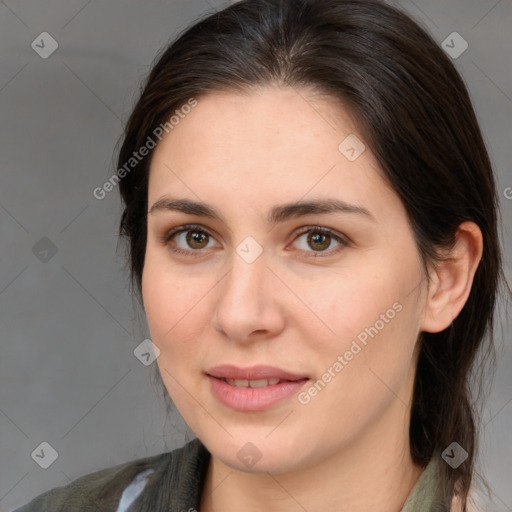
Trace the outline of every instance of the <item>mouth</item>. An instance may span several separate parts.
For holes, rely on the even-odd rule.
[[[306,376],[291,373],[275,367],[263,366],[256,366],[244,369],[230,365],[222,365],[209,370],[206,374],[210,382],[210,389],[212,394],[219,402],[228,407],[240,411],[262,411],[288,399],[299,391],[310,379]]]
[[[241,379],[232,379],[222,378],[220,379],[232,386],[243,388],[248,388],[246,387],[255,388],[261,388],[269,386],[273,386],[279,384],[283,382],[298,382],[294,381],[282,380],[277,378],[267,379],[257,379],[253,380]]]
[[[248,383],[256,383],[256,385],[250,387],[262,387],[262,385],[258,385],[258,381],[266,381],[272,385],[286,381],[292,382],[309,378],[305,375],[297,374],[289,372],[277,367],[264,365],[257,365],[247,368],[243,368],[228,364],[224,364],[212,368],[205,373],[210,376],[215,378],[224,379],[230,383],[242,387],[246,387],[250,384],[244,384],[244,381],[248,381]],[[238,384],[234,383],[238,380]]]

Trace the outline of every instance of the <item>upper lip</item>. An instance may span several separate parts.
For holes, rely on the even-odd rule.
[[[242,368],[227,364],[223,364],[209,369],[206,373],[212,377],[221,378],[243,380],[276,379],[290,381],[295,381],[308,378],[303,375],[293,374],[276,367],[260,365],[256,365],[248,368]]]

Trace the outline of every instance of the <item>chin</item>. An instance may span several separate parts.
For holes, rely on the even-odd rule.
[[[217,443],[207,446],[208,450],[225,465],[235,470],[253,474],[262,473],[269,473],[276,474],[294,471],[307,466],[310,455],[305,450],[303,445],[296,446],[297,442],[287,446],[284,439],[277,438],[272,442],[264,437],[268,432],[261,436],[253,436],[251,441],[251,436],[244,436],[240,438],[229,438],[229,441]]]

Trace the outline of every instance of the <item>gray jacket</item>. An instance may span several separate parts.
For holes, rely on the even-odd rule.
[[[211,456],[202,443],[196,438],[183,447],[170,452],[125,463],[83,476],[64,486],[55,488],[40,495],[13,512],[195,512],[199,510],[201,492]],[[438,459],[432,459],[410,494],[401,512],[449,512],[448,508],[439,501]]]

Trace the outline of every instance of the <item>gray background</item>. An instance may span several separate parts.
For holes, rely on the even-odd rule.
[[[18,507],[40,493],[97,470],[134,459],[168,451],[184,444],[191,433],[176,412],[166,419],[163,402],[149,380],[153,367],[142,364],[132,352],[148,335],[132,303],[120,252],[116,253],[118,220],[121,212],[117,188],[100,201],[91,192],[114,173],[114,147],[138,93],[139,85],[159,49],[197,17],[228,5],[220,1],[43,1],[0,0],[0,231],[0,511]],[[505,190],[512,185],[511,163],[512,85],[510,58],[512,47],[512,5],[510,0],[406,0],[394,3],[403,7],[431,32],[440,45],[455,30],[470,46],[455,62],[468,85],[496,171],[503,212],[503,244],[510,283],[512,199],[506,200]],[[499,360],[495,383],[485,408],[481,468],[495,490],[494,504],[487,507],[489,511],[512,511],[512,489],[510,467],[512,460],[512,388],[510,326],[503,317],[498,332]],[[46,30],[60,46],[45,60],[30,47],[33,40]],[[30,455],[43,442],[48,442],[59,454],[49,469],[42,469]],[[53,254],[43,237],[50,239],[57,253]]]

